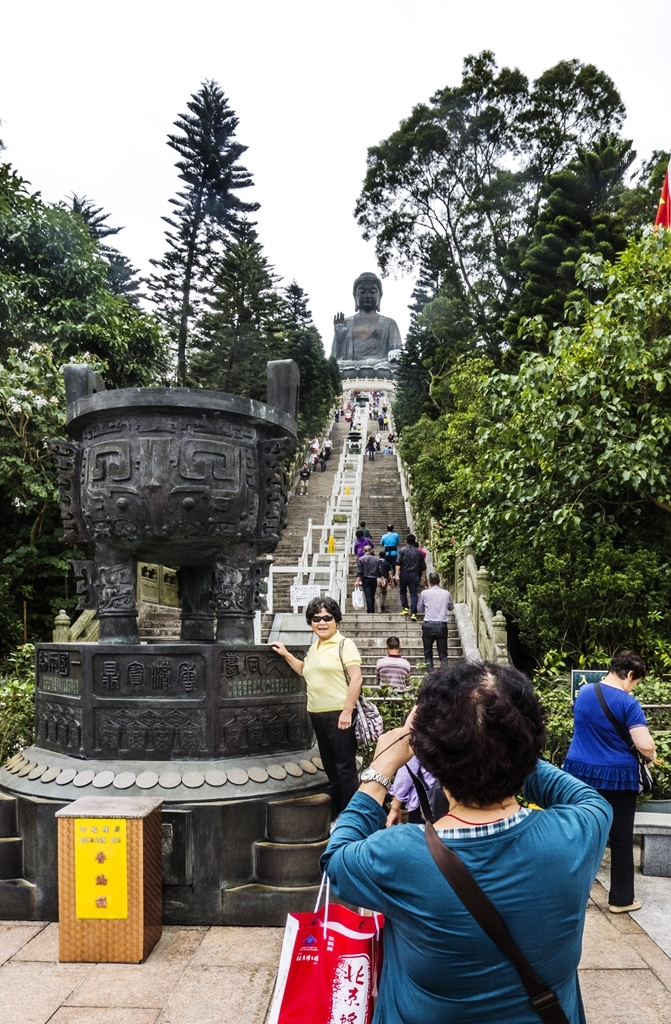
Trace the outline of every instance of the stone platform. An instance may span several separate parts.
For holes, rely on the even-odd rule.
[[[58,963],[58,924],[18,922],[0,923],[0,1020],[5,1024],[263,1024],[266,1018],[278,964],[283,933],[281,928],[168,927],[144,965]],[[605,910],[606,892],[596,882],[587,914],[580,977],[588,1024],[663,1024],[671,1019],[671,961],[629,915],[613,916]]]
[[[306,710],[305,682],[266,646],[226,647],[215,643],[137,644],[38,644],[36,659],[36,743],[0,768],[0,919],[58,919],[56,811],[82,796],[159,797],[163,802],[163,918],[165,923],[209,925],[281,925],[289,908],[310,909],[320,877],[318,862],[328,836],[330,810],[327,783]]]

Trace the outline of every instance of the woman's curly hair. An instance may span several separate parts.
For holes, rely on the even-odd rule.
[[[411,745],[420,761],[460,803],[472,806],[486,806],[499,803],[520,791],[525,779],[534,769],[545,742],[545,726],[542,708],[529,680],[514,667],[465,662],[452,668],[437,669],[427,678],[420,689],[411,732]]]

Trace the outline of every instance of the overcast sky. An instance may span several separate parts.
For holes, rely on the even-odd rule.
[[[51,202],[73,193],[87,196],[112,214],[111,222],[125,227],[115,243],[143,272],[164,249],[162,217],[177,186],[173,152],[164,140],[191,93],[208,77],[218,81],[239,117],[238,140],[250,148],[243,158],[256,183],[243,197],[260,201],[259,234],[267,255],[286,284],[295,278],[308,293],[315,318],[329,352],[334,312],[352,313],[351,282],[363,270],[376,269],[373,246],[363,242],[352,214],[363,178],[367,148],[389,135],[418,102],[427,100],[438,87],[459,84],[463,56],[486,48],[494,51],[500,64],[516,65],[531,79],[561,59],[577,58],[597,65],[613,78],[629,111],[625,129],[641,157],[670,145],[668,51],[671,5],[665,0],[565,0],[560,4],[521,0],[389,0],[327,3],[322,0],[117,0],[103,4],[92,0],[1,0],[0,5],[0,136],[8,147],[3,156]],[[382,312],[395,318],[405,335],[412,279],[385,279]]]

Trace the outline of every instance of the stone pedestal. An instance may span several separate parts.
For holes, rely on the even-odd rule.
[[[36,743],[0,769],[0,825],[6,819],[12,853],[11,864],[0,875],[0,918],[55,920],[58,916],[55,812],[80,796],[132,798],[149,797],[162,799],[163,921],[176,924],[281,924],[289,902],[296,909],[310,910],[321,848],[328,835],[328,811],[311,797],[326,790],[327,781],[315,746],[306,707],[305,682],[266,646],[225,647],[214,643],[190,644],[41,644],[36,651]],[[267,843],[279,843],[288,849],[268,849]]]

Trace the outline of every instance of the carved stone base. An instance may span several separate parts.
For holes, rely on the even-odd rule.
[[[86,759],[179,760],[186,758],[205,759],[278,753],[310,747],[311,728],[306,709],[305,681],[268,647],[244,643],[243,637],[236,646],[207,643],[114,645],[104,644],[37,644],[36,743],[41,748]]]

